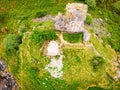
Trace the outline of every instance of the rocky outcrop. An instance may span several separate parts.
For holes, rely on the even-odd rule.
[[[67,4],[66,9],[66,11],[65,15],[64,15],[60,13],[54,18],[54,27],[56,30],[65,31],[69,33],[74,33],[83,32],[84,36],[84,38],[83,36],[84,41],[88,41],[90,39],[90,35],[84,28],[84,21],[85,21],[88,8],[88,6],[84,4],[80,3],[72,3],[70,4],[71,3]]]
[[[6,66],[3,60],[0,60],[0,90],[18,90],[18,86],[13,76],[11,76],[13,75],[8,72],[3,71],[6,69]]]

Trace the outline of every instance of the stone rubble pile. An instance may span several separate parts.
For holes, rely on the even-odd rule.
[[[46,53],[48,53],[46,55],[51,57],[51,62],[47,65],[46,65],[45,69],[49,71],[47,72],[50,72],[51,76],[53,76],[55,78],[61,78],[63,74],[62,67],[63,69],[63,62],[62,64],[63,56],[60,51],[59,45],[57,41],[50,41],[47,47]],[[57,59],[55,58],[58,54],[58,58]]]
[[[87,5],[80,3],[72,3],[70,4],[71,3],[67,4],[66,8],[66,12],[65,15],[64,15],[60,13],[58,13],[58,14],[54,19],[54,28],[57,30],[64,31],[70,33],[74,33],[83,32],[84,36],[83,37],[84,41],[88,41],[90,39],[90,35],[88,31],[84,29],[84,22],[86,18],[88,7]]]
[[[94,19],[93,20],[92,25],[91,25],[93,29],[94,27],[94,30],[95,34],[102,38],[103,37],[110,37],[111,35],[107,29],[106,26],[107,24],[102,22],[104,21],[100,18],[96,18]]]
[[[3,71],[6,69],[6,66],[3,60],[0,60],[0,90],[18,90],[18,85],[15,80],[13,76],[8,72]]]
[[[55,78],[61,78],[63,74],[62,67],[63,69],[62,59],[63,61],[63,55],[60,55],[59,59],[57,61],[55,57],[51,59],[51,62],[44,68],[49,71],[52,77],[53,76]]]

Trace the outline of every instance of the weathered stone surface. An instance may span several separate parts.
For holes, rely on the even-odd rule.
[[[0,60],[0,71],[4,71],[6,68],[5,62],[2,60]]]
[[[3,60],[0,60],[0,90],[18,90],[18,85],[15,80],[13,76],[11,76],[13,75],[8,72],[3,71],[6,69],[6,66]]]
[[[60,58],[56,60],[56,58],[55,57],[51,59],[51,62],[44,68],[49,71],[52,77],[53,76],[55,78],[61,78],[63,74],[62,67],[63,69],[63,62],[62,64],[63,56],[64,55],[60,55]]]
[[[83,31],[84,33],[83,40],[87,42],[88,40],[89,42],[90,37],[90,33],[87,31]]]
[[[50,41],[47,48],[47,55],[49,56],[53,56],[60,55],[60,53],[59,46],[57,41]]]
[[[62,56],[61,53],[58,42],[56,41],[50,41],[47,47],[46,51],[46,55],[51,57],[51,62],[47,65],[46,65],[45,69],[49,71],[52,77],[53,76],[55,78],[61,78],[63,74],[62,67],[63,69],[63,63],[62,62],[63,58],[63,54]],[[58,55],[58,58],[55,58],[56,55]]]
[[[84,41],[88,41],[90,37],[90,35],[84,28],[84,21],[85,21],[88,8],[88,6],[84,4],[78,3],[72,3],[70,4],[71,3],[67,4],[66,8],[66,12],[65,15],[60,14],[62,13],[58,13],[58,14],[54,19],[54,28],[57,30],[65,31],[69,33],[74,33],[83,32],[84,34]]]

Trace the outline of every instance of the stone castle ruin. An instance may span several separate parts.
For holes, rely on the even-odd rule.
[[[88,41],[90,39],[90,35],[87,30],[84,29],[84,21],[85,21],[88,8],[88,6],[84,4],[80,3],[72,3],[70,4],[71,3],[67,4],[66,8],[66,12],[65,15],[64,15],[60,13],[58,13],[58,14],[54,19],[54,28],[57,30],[64,31],[70,33],[74,33],[83,32],[83,39],[84,41]]]

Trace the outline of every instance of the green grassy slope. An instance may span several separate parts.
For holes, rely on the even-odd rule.
[[[64,12],[65,8],[65,5],[69,2],[77,2],[80,0],[11,0],[3,0],[5,1],[0,1],[0,17],[2,17],[0,22],[0,54],[5,61],[6,61],[8,66],[8,70],[12,72],[18,82],[19,86],[20,86],[19,90],[78,90],[85,90],[90,86],[96,86],[101,87],[106,89],[110,89],[114,83],[111,79],[106,73],[110,73],[111,76],[114,76],[115,72],[113,70],[114,67],[110,64],[114,61],[115,61],[116,53],[108,44],[104,45],[104,42],[101,41],[101,38],[97,37],[92,30],[90,30],[86,27],[87,30],[91,33],[91,37],[90,42],[86,43],[82,43],[74,45],[63,45],[62,49],[65,57],[63,61],[64,66],[63,69],[64,74],[63,75],[62,80],[60,79],[56,79],[50,76],[50,74],[48,71],[44,70],[44,67],[50,62],[50,58],[46,57],[44,54],[44,49],[46,46],[47,41],[45,42],[43,46],[39,45],[36,45],[30,41],[30,36],[34,29],[32,28],[36,28],[42,30],[48,30],[53,29],[53,21],[41,22],[32,22],[32,20],[36,15],[36,13],[43,11],[47,12],[47,14],[50,14],[55,15],[59,12]],[[19,49],[17,52],[13,53],[6,54],[3,47],[2,42],[4,37],[9,33],[14,33],[18,36],[20,28],[26,28],[27,32],[23,34],[22,42],[19,47]],[[105,62],[102,68],[100,68],[95,72],[92,67],[90,62],[94,56],[100,56],[104,58]],[[90,10],[90,12],[93,16],[93,17],[99,17],[99,13],[98,16],[94,15],[94,11],[98,14],[98,10],[94,10]],[[56,31],[56,33],[62,33],[57,31]],[[115,37],[113,36],[117,33],[114,33],[112,37]],[[60,42],[60,40],[58,37],[58,41]],[[114,42],[117,42],[116,38]],[[118,37],[118,35],[115,36]],[[105,16],[107,15],[102,15]]]

